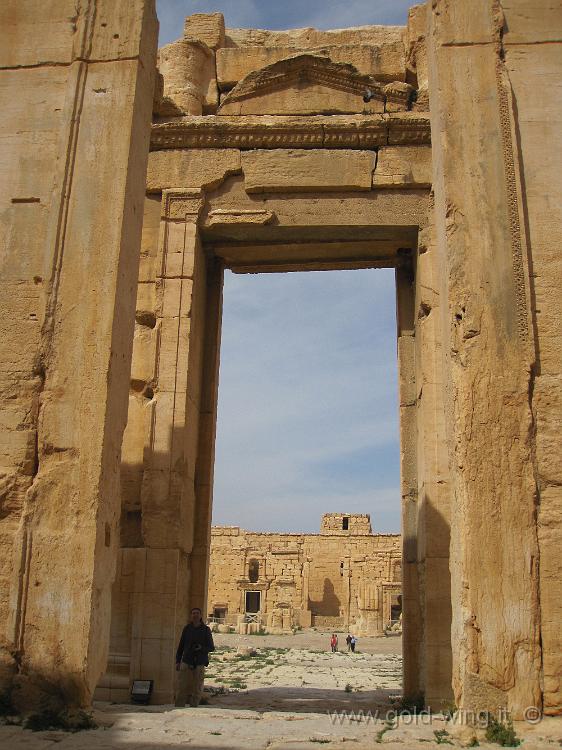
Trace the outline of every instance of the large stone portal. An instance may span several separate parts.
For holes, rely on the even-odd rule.
[[[508,708],[517,719],[530,704],[552,714],[562,711],[560,601],[562,379],[560,366],[562,265],[559,167],[562,63],[560,7],[521,0],[437,0],[411,9],[408,26],[280,32],[226,29],[221,14],[190,16],[180,40],[159,50],[148,171],[144,178],[155,52],[153,3],[92,0],[76,15],[74,2],[51,0],[39,16],[36,3],[9,0],[2,7],[2,87],[7,174],[3,189],[5,333],[1,358],[2,412],[1,581],[2,686],[18,686],[23,704],[41,682],[62,684],[68,700],[86,705],[110,655],[98,695],[125,701],[132,678],[155,679],[155,701],[168,702],[173,694],[173,647],[190,605],[206,606],[223,268],[243,273],[386,267],[396,268],[401,435],[402,553],[405,696],[477,710]],[[118,490],[118,461],[129,379],[129,402]],[[137,289],[136,320],[132,339],[134,285]]]

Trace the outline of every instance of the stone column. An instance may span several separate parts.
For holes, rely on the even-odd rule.
[[[216,428],[218,395],[218,379],[222,306],[223,272],[222,264],[214,259],[207,259],[206,300],[204,319],[204,338],[202,359],[203,377],[200,400],[199,445],[197,463],[195,469],[195,492],[194,541],[191,556],[190,606],[198,606],[206,611],[210,548]],[[263,568],[260,577],[264,575]]]
[[[174,106],[177,110],[176,114],[190,114],[199,115],[203,113],[209,81],[214,71],[214,54],[205,44],[197,40],[184,38],[160,48],[159,54],[159,70],[163,77],[163,93],[164,99],[163,106]],[[168,113],[165,109],[166,114],[173,114],[173,110]]]
[[[423,636],[423,624],[421,606],[420,576],[418,566],[418,519],[419,511],[417,489],[417,438],[415,360],[415,321],[413,270],[409,262],[396,269],[400,424],[400,454],[402,517],[403,603],[404,618],[403,639],[403,684],[404,696],[409,699],[417,699],[424,691],[423,656],[422,652]]]
[[[190,557],[193,551],[196,517],[196,497],[195,482],[198,452],[203,371],[203,347],[207,298],[207,280],[206,261],[199,238],[197,223],[203,204],[203,197],[200,189],[164,190],[162,197],[160,229],[155,276],[155,345],[150,350],[155,358],[152,382],[151,419],[144,453],[140,501],[141,530],[140,537],[143,547],[125,547],[122,551],[120,594],[114,596],[114,603],[121,599],[123,591],[128,597],[130,631],[122,636],[130,639],[130,678],[154,679],[154,702],[169,702],[174,695],[174,654],[179,635],[188,618],[191,571]],[[123,699],[121,693],[111,690],[110,699]],[[133,430],[144,429],[134,421],[130,426]],[[114,611],[114,620],[120,617],[119,611]],[[98,698],[107,697],[98,692]]]
[[[41,697],[87,705],[107,659],[111,589],[118,545],[120,447],[125,424],[144,190],[154,84],[157,24],[151,0],[100,0],[78,5],[70,20],[68,3],[36,4],[5,0],[0,32],[2,111],[4,116],[2,160],[7,194],[2,200],[2,329],[0,360],[1,419],[3,428],[0,462],[3,487],[0,527],[0,663],[0,692],[15,684],[14,700],[24,709],[33,708]]]
[[[439,277],[433,227],[433,203],[429,212],[430,224],[419,231],[415,286],[416,333],[415,340],[416,373],[418,520],[418,564],[423,572],[425,584],[421,606],[424,627],[423,658],[425,680],[424,691],[426,705],[435,710],[452,702],[451,595],[449,564],[450,530],[450,489],[445,424],[445,384],[441,338]]]

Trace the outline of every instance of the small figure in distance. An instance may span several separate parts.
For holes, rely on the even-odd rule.
[[[348,633],[347,638],[346,636],[346,641],[348,652],[351,651],[351,644],[352,638],[351,634]]]
[[[194,607],[191,611],[191,621],[184,628],[182,632],[176,655],[176,669],[178,673],[178,686],[175,703],[176,707],[184,707],[188,699],[190,706],[197,707],[201,699],[204,681],[205,668],[209,663],[209,653],[215,650],[211,630],[203,621],[200,607]]]
[[[330,640],[330,644],[332,653],[334,653],[338,651],[338,639],[337,634],[333,633]]]
[[[351,648],[351,652],[354,654],[357,641],[357,639],[355,636],[351,636],[350,646]]]

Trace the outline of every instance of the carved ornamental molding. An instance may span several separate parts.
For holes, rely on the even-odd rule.
[[[232,148],[236,149],[275,148],[328,148],[367,149],[384,145],[422,145],[431,143],[429,113],[409,112],[387,114],[338,116],[319,116],[299,117],[275,116],[259,117],[191,116],[155,123],[152,128],[151,141],[151,150],[188,148],[193,149]]]
[[[167,189],[163,191],[162,198],[161,215],[163,219],[172,220],[179,220],[192,223],[197,223],[204,204],[204,192],[199,188],[193,188],[191,189]]]

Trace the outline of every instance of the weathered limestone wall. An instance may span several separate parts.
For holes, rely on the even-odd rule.
[[[559,353],[560,253],[555,239],[560,230],[560,209],[549,201],[560,182],[560,172],[551,165],[559,144],[560,94],[548,84],[560,76],[560,9],[521,1],[510,2],[439,0],[432,4],[429,20],[429,85],[431,106],[436,229],[446,376],[450,383],[446,397],[446,429],[452,475],[451,554],[453,687],[457,704],[470,708],[495,710],[504,704],[520,717],[526,705],[542,706],[549,712],[560,711],[559,580],[553,571],[559,566],[560,500],[558,490],[559,452],[560,378]],[[552,91],[546,105],[539,92]]]
[[[129,375],[144,184],[153,93],[157,27],[152,1],[99,0],[79,6],[67,0],[40,3],[19,0],[3,2],[0,11],[0,98],[4,120],[0,137],[3,332],[0,356],[1,420],[0,472],[2,479],[0,523],[0,690],[15,685],[14,699],[29,708],[43,689],[72,703],[87,704],[107,658],[111,588],[118,545],[120,443],[126,420],[126,393]]]
[[[236,624],[238,615],[245,615],[245,591],[261,591],[261,622],[269,628],[289,630],[293,627],[353,628],[357,634],[380,634],[390,620],[390,606],[401,593],[401,535],[371,534],[369,515],[324,514],[320,534],[288,534],[249,532],[235,527],[212,527],[208,601],[208,611],[212,615],[215,609],[226,609],[227,622]],[[342,530],[342,519],[348,517],[350,530]]]
[[[511,87],[515,138],[514,149],[519,160],[521,200],[520,221],[524,227],[529,250],[529,302],[535,346],[535,360],[529,384],[536,441],[534,458],[535,478],[540,495],[536,514],[539,554],[543,705],[546,714],[562,713],[562,585],[560,572],[562,541],[562,397],[562,378],[560,368],[562,344],[562,252],[562,205],[557,198],[562,192],[562,174],[557,156],[562,152],[562,9],[555,4],[539,6],[533,14],[529,14],[528,5],[519,0],[504,4],[505,21],[502,42],[505,59],[505,74]]]

